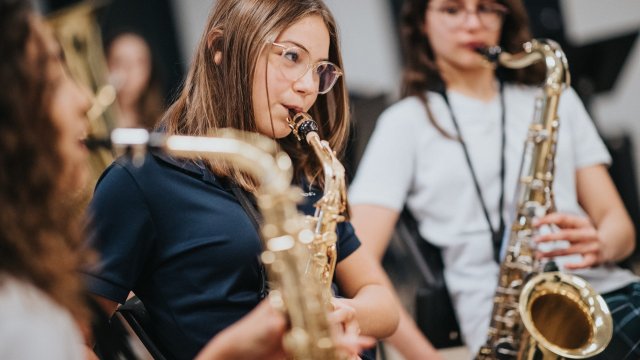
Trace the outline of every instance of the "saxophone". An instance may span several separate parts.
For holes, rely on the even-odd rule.
[[[323,289],[323,296],[325,303],[329,304],[333,295],[331,287],[337,261],[337,252],[336,247],[337,237],[336,228],[338,223],[348,219],[345,170],[327,141],[319,139],[317,123],[307,113],[301,112],[289,119],[289,124],[294,134],[299,141],[305,141],[312,149],[322,164],[324,176],[324,190],[322,198],[314,204],[316,209],[313,217],[307,217],[308,221],[314,230],[314,238],[310,245],[311,254],[310,267],[311,276],[319,278]]]
[[[536,100],[534,115],[525,143],[516,195],[516,218],[512,225],[505,257],[501,265],[487,340],[480,350],[475,359],[581,359],[594,356],[604,350],[612,335],[612,319],[607,306],[602,297],[597,294],[586,281],[576,276],[558,272],[552,261],[544,265],[546,271],[541,271],[542,263],[535,259],[535,247],[532,238],[537,231],[532,224],[534,219],[555,211],[554,199],[552,189],[559,121],[557,115],[560,94],[570,83],[567,59],[558,44],[550,40],[533,40],[524,44],[524,52],[514,55],[502,52],[499,47],[477,50],[490,60],[506,67],[515,69],[527,67],[539,61],[545,62],[547,71],[542,93]]]
[[[333,340],[320,285],[317,281],[309,281],[305,273],[308,245],[313,239],[314,234],[306,225],[304,216],[298,212],[296,204],[300,199],[300,189],[291,186],[292,172],[291,160],[287,154],[277,150],[273,141],[260,135],[225,129],[209,137],[151,134],[143,129],[115,129],[108,140],[87,139],[86,144],[90,149],[104,147],[127,151],[132,154],[134,163],[142,161],[147,148],[156,148],[178,157],[196,159],[207,158],[227,161],[261,180],[257,195],[258,206],[264,220],[261,228],[264,250],[260,257],[266,267],[270,286],[269,298],[273,306],[285,312],[289,317],[290,328],[285,335],[283,343],[288,355],[294,359],[309,360],[340,359]]]

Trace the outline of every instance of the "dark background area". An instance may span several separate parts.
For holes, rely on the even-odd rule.
[[[96,1],[97,7],[96,16],[102,30],[103,41],[106,45],[113,36],[121,32],[128,31],[137,33],[147,40],[150,46],[154,60],[158,66],[160,75],[163,81],[166,102],[168,103],[172,100],[184,76],[185,64],[179,51],[177,29],[170,0],[112,0],[110,1]],[[45,14],[69,7],[80,2],[76,0],[43,0]]]

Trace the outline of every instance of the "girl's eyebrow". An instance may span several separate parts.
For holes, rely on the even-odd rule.
[[[306,51],[310,54],[310,51],[303,45],[295,41],[291,40],[283,40],[281,41],[277,41],[277,43],[287,43],[292,44]],[[328,57],[323,58],[319,59],[319,61],[329,61]]]

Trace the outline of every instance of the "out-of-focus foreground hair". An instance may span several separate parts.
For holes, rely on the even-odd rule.
[[[80,211],[70,204],[64,205],[64,189],[60,189],[60,175],[64,160],[58,150],[59,131],[49,115],[52,97],[57,84],[46,74],[51,61],[61,61],[58,54],[51,54],[45,45],[45,39],[35,25],[37,17],[26,0],[0,0],[0,169],[0,266],[0,282],[4,273],[25,281],[30,282],[72,313],[78,320],[87,318],[87,311],[82,298],[82,287],[78,271],[81,259],[81,234]]]

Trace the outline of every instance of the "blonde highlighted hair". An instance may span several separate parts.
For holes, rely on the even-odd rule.
[[[252,87],[255,69],[262,50],[267,42],[274,41],[281,32],[303,18],[315,15],[322,18],[329,31],[330,39],[329,60],[338,66],[342,65],[336,22],[325,4],[320,0],[219,0],[212,10],[195,54],[194,59],[180,95],[165,115],[161,126],[170,134],[196,135],[200,136],[208,134],[212,130],[228,127],[251,132],[257,131],[254,115]],[[328,141],[333,149],[341,155],[344,151],[349,129],[348,93],[342,76],[329,94],[319,96],[309,113],[318,122],[320,136]],[[282,147],[292,158],[296,175],[312,180],[320,173],[321,167],[311,150],[304,147],[296,140],[289,136],[278,141]],[[222,162],[209,162],[210,167],[216,175],[230,178],[247,190],[255,189],[255,182],[245,174]],[[213,61],[216,54],[221,57],[219,61]]]

